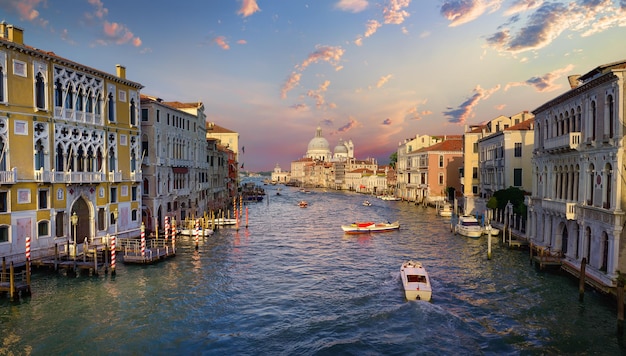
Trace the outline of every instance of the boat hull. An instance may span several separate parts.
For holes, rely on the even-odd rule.
[[[379,232],[387,232],[397,230],[399,229],[399,222],[395,221],[397,222],[391,223],[368,223],[370,224],[362,223],[358,223],[347,225],[341,225],[343,231],[348,234],[376,233]]]
[[[428,290],[429,291],[423,290],[406,290],[405,288],[405,298],[408,300],[416,300],[431,301],[432,295],[432,291]]]

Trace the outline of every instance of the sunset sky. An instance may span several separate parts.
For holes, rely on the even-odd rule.
[[[357,158],[375,157],[383,165],[401,142],[418,134],[461,134],[465,124],[477,124],[501,115],[510,116],[524,110],[531,110],[568,90],[567,75],[583,74],[597,66],[625,59],[626,1],[456,0],[402,0],[380,1],[356,0],[233,0],[162,1],[146,0],[116,1],[92,0],[0,0],[0,19],[24,29],[24,43],[106,72],[115,73],[115,64],[125,65],[128,79],[146,86],[141,92],[167,101],[204,102],[208,119],[240,134],[240,146],[246,146],[240,160],[248,171],[271,171],[278,162],[283,170],[290,170],[290,162],[303,156],[319,125],[332,150],[340,139],[353,141]]]

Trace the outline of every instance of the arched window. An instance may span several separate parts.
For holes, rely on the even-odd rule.
[[[102,111],[101,108],[102,104],[100,94],[99,92],[96,92],[93,98],[94,102],[94,113],[97,115],[101,115]]]
[[[587,226],[585,232],[585,252],[584,250],[586,260],[587,260],[588,265],[591,261],[590,262],[591,251],[590,253],[591,247],[591,230],[589,226]]]
[[[111,122],[115,122],[115,104],[114,97],[113,93],[109,93],[108,96],[107,104],[108,106],[108,120]]]
[[[54,98],[55,102],[55,107],[62,107],[63,105],[63,86],[59,79],[58,78],[55,84]]]
[[[593,189],[595,171],[594,173],[593,168],[594,170],[593,164],[589,164],[589,178],[588,187],[589,191],[587,193],[587,205],[593,205]]]
[[[96,167],[95,166],[95,159],[93,149],[92,147],[89,147],[87,151],[86,162],[86,171],[90,172],[94,172]]]
[[[608,263],[608,259],[609,255],[608,256],[609,246],[609,241],[608,236],[606,232],[604,232],[603,231],[601,240],[602,256],[602,262],[600,267],[600,271],[607,272]]]
[[[614,134],[614,123],[615,119],[614,114],[614,104],[613,97],[614,96],[610,95],[607,97],[608,115],[608,136],[609,138],[613,138]]]
[[[88,91],[85,97],[85,112],[89,113],[93,113],[94,109],[94,107],[93,103],[94,99],[92,94],[91,91]]]
[[[57,146],[56,153],[56,171],[63,172],[65,169],[65,165],[64,150],[63,146],[59,143]]]
[[[98,172],[102,172],[103,170],[103,156],[102,152],[100,148],[97,149],[96,162],[96,171]]]
[[[109,151],[109,172],[114,172],[116,171],[116,167],[115,152],[114,148],[110,148]]]
[[[4,138],[0,137],[0,171],[6,171],[7,163],[6,153],[7,149]]]
[[[84,149],[82,145],[81,144],[78,148],[77,153],[77,166],[76,171],[79,172],[84,172],[85,170],[85,153]]]
[[[79,88],[77,95],[76,102],[76,107],[77,111],[83,111],[84,109],[84,93],[82,88]]]
[[[605,182],[603,182],[603,188],[605,189],[605,193],[603,206],[606,210],[611,208],[612,182],[612,168],[611,164],[607,163],[605,166]]]
[[[35,142],[35,170],[39,170],[43,168],[45,168],[45,162],[44,147],[41,139],[40,139]]]
[[[575,126],[577,131],[581,131],[582,127],[581,125],[582,115],[582,110],[580,106],[578,106],[576,111],[576,115]]]
[[[147,178],[144,178],[143,181],[143,191],[145,192],[149,192],[149,183]]]
[[[36,77],[35,88],[35,95],[36,107],[39,109],[45,109],[46,105],[45,104],[45,85],[43,75],[39,72]]]
[[[137,125],[136,120],[136,106],[134,98],[132,98],[130,104],[130,124],[134,126],[136,126]]]
[[[591,139],[594,140],[596,139],[596,131],[597,117],[596,102],[592,100],[591,105]]]
[[[68,109],[73,109],[74,105],[73,90],[73,86],[70,84],[69,83],[67,90],[67,92],[65,100],[65,108]]]

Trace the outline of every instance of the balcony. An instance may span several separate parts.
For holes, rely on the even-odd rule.
[[[560,152],[574,150],[578,150],[581,140],[581,132],[571,132],[571,133],[563,135],[556,137],[550,138],[544,141],[544,150],[552,152]]]
[[[16,168],[11,169],[13,170],[7,171],[0,171],[0,184],[15,184],[17,179],[17,172]]]
[[[559,201],[548,199],[544,199],[542,202],[542,207],[544,210],[548,210],[559,214],[564,217],[568,220],[576,220],[577,216],[576,209],[576,203],[572,202]]]
[[[108,172],[108,181],[111,182],[121,182],[122,180],[122,175],[121,171],[117,171],[119,172]]]
[[[142,180],[142,171],[140,170],[138,171],[132,171],[130,175],[131,177],[131,181],[136,182],[141,182]]]

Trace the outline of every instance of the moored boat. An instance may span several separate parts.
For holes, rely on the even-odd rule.
[[[191,236],[195,236],[196,234],[202,236],[202,235],[207,236],[211,236],[215,232],[211,229],[204,229],[200,230],[192,229],[182,229],[178,231],[180,235]]]
[[[457,224],[454,227],[454,233],[462,235],[468,237],[472,237],[474,238],[481,237],[483,233],[483,229],[480,225],[478,221],[474,216],[468,215],[458,216]]]
[[[298,204],[301,208],[305,208],[308,207],[308,203],[305,201],[303,200],[298,203]]]
[[[405,292],[405,296],[407,300],[419,300],[430,301],[432,297],[432,286],[431,286],[428,274],[423,266],[420,262],[410,260],[403,263],[400,269],[401,278]]]
[[[364,233],[377,232],[384,232],[389,231],[398,230],[400,226],[399,221],[396,221],[392,223],[388,222],[375,223],[370,221],[366,222],[357,222],[347,225],[342,225],[341,227],[344,232],[350,234]]]
[[[370,202],[367,200],[365,200],[362,204],[365,206],[371,206],[371,202]]]
[[[448,217],[452,216],[452,205],[449,203],[445,202],[441,204],[438,209],[438,215],[442,216],[443,217]]]

